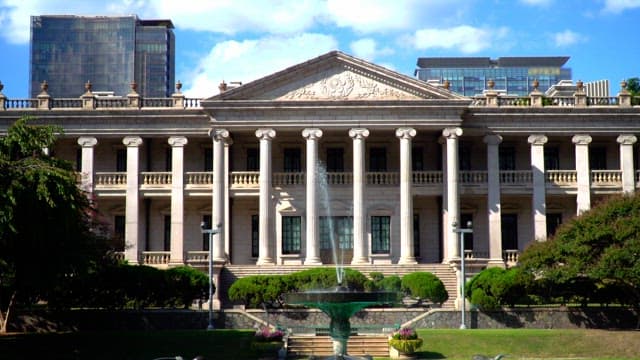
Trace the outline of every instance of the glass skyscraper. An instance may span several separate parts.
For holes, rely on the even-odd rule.
[[[497,59],[493,59],[482,57],[447,57],[443,58],[431,57],[418,58],[415,75],[419,80],[444,82],[449,80],[450,90],[466,96],[472,96],[480,94],[489,87],[487,83],[491,80],[495,81],[494,90],[510,95],[527,96],[533,89],[533,81],[538,79],[539,85],[538,90],[543,92],[561,80],[571,80],[572,75],[570,68],[563,67],[570,57],[501,57]]]
[[[167,97],[173,93],[175,81],[175,38],[173,32],[173,23],[169,20],[140,20],[136,15],[124,16],[101,16],[46,15],[31,17],[30,80],[30,93],[33,98],[40,93],[40,84],[46,80],[49,86],[48,93],[55,98],[77,98],[85,92],[84,85],[89,80],[92,85],[92,91],[112,93],[116,96],[124,96],[132,91],[130,85],[134,79],[137,84],[137,92],[144,97]]]

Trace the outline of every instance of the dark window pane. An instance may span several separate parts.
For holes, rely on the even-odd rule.
[[[502,214],[501,219],[502,245],[502,250],[518,250],[518,239],[517,218],[517,214]]]
[[[259,216],[257,215],[252,215],[251,218],[251,247],[252,257],[258,257],[259,255]]]
[[[284,167],[283,172],[301,172],[301,152],[299,148],[284,148]]]
[[[249,148],[248,150],[247,148],[246,169],[248,171],[259,171],[259,152],[257,148]]]
[[[282,216],[282,254],[299,254],[301,246],[301,216]]]
[[[372,254],[388,254],[390,251],[390,216],[371,216]]]
[[[327,153],[326,170],[329,172],[344,172],[344,150],[341,148],[328,148]]]
[[[369,153],[370,157],[369,158],[369,171],[376,172],[383,172],[387,171],[387,153],[385,148],[381,147],[371,147]]]

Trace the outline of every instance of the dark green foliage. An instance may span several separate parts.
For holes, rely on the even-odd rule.
[[[334,287],[338,285],[336,272],[335,268],[323,267],[296,272],[289,275],[291,277],[293,286],[297,291],[301,291],[315,289],[326,289]],[[354,290],[363,291],[367,278],[361,272],[347,268],[344,271],[343,283],[342,285]]]
[[[533,276],[522,272],[520,268],[505,269],[493,267],[482,271],[471,279],[465,288],[465,296],[475,305],[482,310],[493,310],[505,306],[509,306],[513,307],[516,304],[528,304],[533,301],[527,297],[528,287],[532,285],[533,281]]]
[[[399,276],[393,275],[386,277],[381,273],[377,272],[370,273],[370,278],[365,284],[365,291],[378,291],[401,292],[401,280]]]
[[[186,309],[196,299],[203,299],[208,297],[209,280],[207,275],[197,269],[187,266],[178,266],[167,270],[165,274],[171,295],[169,301],[176,305],[181,305]]]
[[[632,96],[640,96],[640,78],[636,77],[634,77],[627,80],[627,84],[626,89],[630,92]]]
[[[442,281],[433,274],[428,272],[416,272],[403,276],[401,283],[402,290],[407,294],[421,301],[421,302],[428,301],[438,304],[444,303],[448,298],[448,294]]]
[[[250,276],[238,279],[231,285],[228,291],[228,295],[231,300],[241,302],[246,306],[252,308],[259,308],[264,305],[272,307],[280,307],[283,303],[281,295],[292,290],[292,281],[288,276],[276,275],[258,275],[254,276]]]

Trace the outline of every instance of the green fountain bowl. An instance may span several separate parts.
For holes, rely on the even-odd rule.
[[[303,292],[284,294],[284,299],[287,304],[296,305],[303,305],[307,307],[320,309],[332,318],[348,318],[364,308],[374,305],[392,304],[398,301],[399,295],[395,292],[367,292],[351,291],[345,288],[339,287],[332,289],[307,291]]]

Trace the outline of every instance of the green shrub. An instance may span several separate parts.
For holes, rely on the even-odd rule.
[[[165,270],[165,274],[170,291],[170,295],[168,299],[169,303],[175,306],[182,306],[187,309],[195,299],[208,297],[209,282],[209,278],[201,271],[189,266],[179,266]]]
[[[528,295],[532,289],[534,281],[533,276],[524,272],[518,268],[505,269],[494,267],[482,271],[471,279],[466,286],[465,296],[474,304],[482,310],[493,310],[505,306],[509,306],[513,307],[516,304],[530,304],[534,302],[532,298]]]
[[[328,289],[338,285],[336,271],[334,268],[326,267],[321,268],[314,268],[293,273],[289,275],[293,288],[297,291],[301,291],[317,289]],[[358,271],[347,268],[344,269],[343,286],[347,287],[354,290],[363,291],[368,280],[363,274]]]
[[[228,291],[229,298],[233,301],[240,301],[246,306],[252,308],[258,308],[263,306],[280,307],[283,303],[281,297],[282,294],[290,291],[290,285],[285,276],[279,275],[258,275],[254,276],[250,276],[238,279],[231,285]]]
[[[442,281],[433,274],[428,272],[414,272],[404,276],[401,281],[401,287],[403,292],[421,301],[429,301],[438,304],[444,303],[448,298],[448,294]]]

